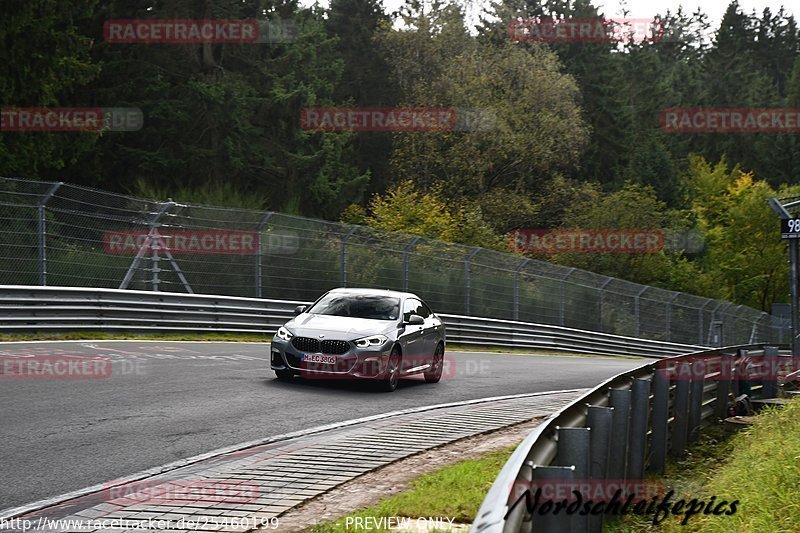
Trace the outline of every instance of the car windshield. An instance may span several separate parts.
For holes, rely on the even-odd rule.
[[[383,320],[395,320],[399,317],[400,298],[381,295],[347,294],[333,293],[325,296],[306,312],[312,314],[341,316],[357,318]]]

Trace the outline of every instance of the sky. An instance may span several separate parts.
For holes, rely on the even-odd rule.
[[[685,12],[693,13],[699,6],[708,17],[712,29],[716,29],[730,1],[726,0],[594,0],[593,4],[599,7],[606,17],[621,17],[623,12],[623,7],[630,11],[629,18],[651,18],[655,15],[669,10],[675,12],[679,6],[683,6]],[[775,14],[780,8],[782,4],[786,11],[800,19],[800,0],[738,0],[743,12],[748,13],[755,9],[759,16],[765,7],[769,7]],[[468,14],[473,17],[478,14],[484,5],[489,6],[489,0],[461,0],[460,4],[468,1]],[[395,11],[403,4],[403,0],[383,0],[386,11]],[[313,4],[315,0],[301,0],[302,4],[308,5]],[[318,0],[321,5],[328,6],[328,0]]]

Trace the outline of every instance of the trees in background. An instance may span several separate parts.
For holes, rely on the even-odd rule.
[[[328,8],[301,6],[297,0],[27,1],[7,0],[0,26],[0,100],[3,106],[140,107],[145,124],[139,132],[27,133],[0,131],[0,174],[60,180],[136,194],[225,198],[227,202],[330,219],[360,220],[373,226],[502,249],[505,235],[516,228],[629,227],[697,228],[706,236],[706,250],[695,254],[668,253],[650,257],[563,257],[551,259],[643,282],[731,299],[763,308],[786,293],[777,224],[762,199],[794,188],[800,176],[800,140],[793,133],[667,133],[660,128],[660,110],[669,107],[800,107],[800,35],[795,19],[786,10],[747,13],[733,0],[717,28],[710,28],[705,13],[660,13],[665,37],[657,42],[511,42],[507,23],[514,17],[573,18],[610,17],[589,0],[503,0],[490,3],[476,28],[468,28],[462,4],[446,0],[408,0],[398,13],[388,13],[380,0],[332,0]],[[104,41],[103,24],[109,19],[243,19],[292,23],[298,30],[292,39],[258,44],[117,44]],[[454,131],[413,133],[303,131],[300,112],[310,107],[448,107],[470,118]]]

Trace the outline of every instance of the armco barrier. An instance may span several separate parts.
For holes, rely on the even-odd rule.
[[[760,344],[732,347],[699,352],[653,361],[609,379],[552,415],[534,429],[513,453],[502,469],[488,493],[472,526],[471,533],[550,532],[602,531],[602,515],[585,517],[561,513],[528,512],[524,491],[543,486],[573,487],[572,482],[588,482],[589,486],[617,483],[624,479],[630,485],[642,480],[646,471],[663,473],[667,455],[679,455],[712,420],[725,418],[728,414],[728,400],[735,390],[739,376],[735,362],[748,355],[758,366],[786,369],[788,373],[778,372],[759,375],[766,378],[750,387],[754,397],[773,397],[779,380],[800,381],[796,360],[792,363],[787,346],[768,346]]]
[[[294,308],[307,302],[161,292],[69,287],[0,286],[0,332],[99,330],[192,331],[208,331],[242,333],[272,333],[293,315]],[[520,349],[540,349],[599,354],[657,357],[694,351],[702,347],[606,334],[548,325],[466,316],[440,314],[447,328],[447,342],[465,345],[486,346]]]

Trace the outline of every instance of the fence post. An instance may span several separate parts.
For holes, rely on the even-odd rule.
[[[567,273],[560,281],[560,298],[559,321],[559,325],[563,327],[567,324],[565,324],[565,311],[566,301],[565,284],[567,279],[572,275],[576,268],[570,268]]]
[[[464,261],[465,287],[464,298],[464,314],[469,315],[470,311],[471,274],[470,266],[470,262],[475,255],[481,251],[481,247],[474,247],[471,253],[467,255]]]
[[[598,324],[598,331],[602,332],[604,331],[603,324],[604,302],[605,298],[606,286],[615,278],[607,278],[605,282],[598,289],[600,293],[599,297]]]
[[[514,271],[513,278],[514,285],[513,286],[513,320],[518,321],[519,319],[519,274],[521,270],[531,259],[523,259],[517,266]]]
[[[669,342],[671,341],[671,311],[673,303],[678,297],[681,293],[677,292],[667,301],[666,306],[666,341]]]
[[[347,278],[346,253],[346,243],[349,238],[354,234],[358,226],[352,226],[350,230],[347,234],[343,236],[341,240],[340,261],[340,284],[342,287],[346,287]]]
[[[403,276],[402,281],[403,291],[408,291],[409,262],[409,252],[411,248],[415,246],[420,239],[420,237],[413,237],[405,247],[403,253]]]
[[[653,417],[652,442],[651,440],[652,451],[649,470],[660,474],[663,474],[665,468],[666,458],[668,422],[668,413],[669,391],[670,381],[668,377],[670,373],[665,363],[661,362],[655,365],[653,379]]]
[[[273,212],[266,212],[264,216],[258,224],[256,229],[257,233],[257,248],[255,262],[255,289],[256,298],[262,298],[262,264],[263,250],[262,233],[263,229],[273,214]]]
[[[698,346],[704,346],[705,344],[703,338],[704,338],[703,315],[704,308],[713,300],[709,299],[698,309]]]
[[[39,269],[39,285],[43,286],[47,286],[46,253],[46,204],[55,193],[63,184],[63,182],[57,182],[51,186],[42,198],[38,201],[38,247]]]
[[[651,287],[645,286],[635,297],[634,303],[635,323],[635,332],[634,337],[640,337],[641,324],[640,311],[640,297]]]

